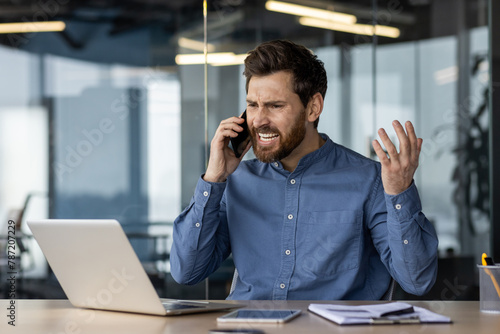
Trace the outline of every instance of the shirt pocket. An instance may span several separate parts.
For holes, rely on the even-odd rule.
[[[304,257],[303,260],[303,268],[308,275],[319,276],[331,276],[343,271],[354,269],[359,267],[359,258],[362,229],[362,211],[317,211],[311,212],[303,227],[305,236],[304,243],[301,245]]]

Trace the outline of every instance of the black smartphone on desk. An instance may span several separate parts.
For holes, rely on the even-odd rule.
[[[233,151],[234,151],[236,158],[240,158],[244,151],[250,140],[251,139],[249,134],[246,113],[246,109],[241,116],[245,121],[241,124],[240,125],[243,129],[238,135],[237,137],[233,138],[230,139]]]
[[[265,332],[261,330],[257,329],[250,329],[238,328],[236,329],[214,329],[209,331],[208,333],[211,334],[226,334],[230,333],[233,334],[237,333],[240,334],[265,334]]]

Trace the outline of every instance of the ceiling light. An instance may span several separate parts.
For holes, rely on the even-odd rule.
[[[178,38],[178,45],[181,47],[193,50],[200,51],[204,51],[204,42],[198,41],[196,40],[183,37]],[[207,48],[208,52],[212,52],[215,51],[215,47],[213,44],[207,43]]]
[[[219,53],[207,53],[207,63],[214,66],[219,66],[236,65],[243,64],[245,57],[246,59],[247,54],[235,54],[231,52],[223,52]],[[180,54],[175,57],[175,61],[177,65],[182,65],[205,64],[205,54]]]
[[[366,24],[345,24],[328,21],[307,17],[301,17],[298,22],[303,25],[308,26],[332,30],[346,32],[355,34],[366,35],[372,36],[375,35],[393,38],[398,38],[400,35],[400,30],[397,28],[388,26],[376,25],[375,26]]]
[[[64,22],[60,21],[53,21],[49,22],[30,22],[8,23],[0,23],[0,34],[17,33],[27,33],[42,32],[59,31],[63,31],[66,26]]]
[[[459,71],[457,66],[452,66],[439,70],[435,71],[433,75],[434,77],[435,82],[439,85],[443,85],[454,82],[458,80]]]
[[[357,20],[356,16],[348,14],[335,12],[330,10],[319,9],[295,4],[278,1],[266,1],[265,7],[267,10],[299,16],[304,16],[317,18],[325,20],[337,22],[341,22],[347,24],[354,24]]]

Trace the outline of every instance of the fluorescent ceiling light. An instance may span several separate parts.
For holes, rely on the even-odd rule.
[[[17,33],[27,33],[42,32],[59,31],[63,31],[66,26],[64,22],[60,21],[52,21],[48,22],[36,22],[2,23],[0,25],[0,34]]]
[[[196,40],[183,37],[178,38],[178,45],[181,47],[193,50],[200,51],[204,51],[204,43]],[[207,52],[211,52],[215,51],[215,47],[213,44],[207,43]]]
[[[454,82],[458,80],[459,71],[457,66],[452,66],[434,72],[433,77],[434,75],[434,80],[436,81],[437,85],[443,85]]]
[[[231,52],[223,52],[219,53],[207,53],[207,63],[214,66],[219,66],[236,65],[243,64],[245,57],[246,59],[247,54],[240,54],[238,55]],[[205,54],[180,54],[175,57],[176,65],[182,65],[205,64]]]
[[[397,28],[388,26],[376,25],[375,26],[366,24],[345,24],[328,21],[307,17],[301,17],[298,22],[303,25],[308,26],[332,30],[346,32],[355,34],[366,35],[370,36],[375,35],[393,38],[398,38],[400,35],[400,30]]]
[[[339,22],[347,24],[354,24],[357,20],[356,16],[348,14],[335,12],[328,10],[320,9],[289,3],[278,1],[266,1],[265,7],[267,10],[299,16],[304,16],[317,18],[330,21]]]

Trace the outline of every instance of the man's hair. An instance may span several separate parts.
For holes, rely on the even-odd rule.
[[[245,60],[245,68],[243,73],[246,78],[246,91],[248,92],[249,82],[253,76],[266,76],[281,71],[287,71],[292,73],[293,81],[292,83],[294,91],[299,97],[306,108],[309,101],[318,91],[324,99],[327,88],[327,77],[323,62],[316,57],[310,50],[302,46],[286,40],[274,40],[262,43],[249,53]],[[317,127],[319,118],[315,121],[314,126]]]

